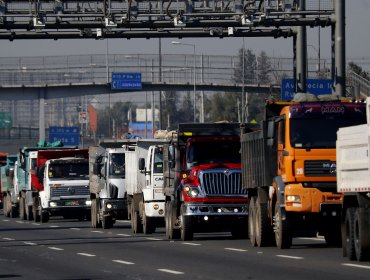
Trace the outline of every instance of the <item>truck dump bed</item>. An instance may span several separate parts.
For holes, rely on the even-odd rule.
[[[338,192],[361,192],[370,191],[370,174],[369,145],[369,140],[370,126],[367,124],[361,125],[343,128],[340,128],[337,133],[337,141],[336,145],[337,157],[337,188]]]
[[[243,188],[250,189],[270,185],[273,177],[276,172],[276,161],[277,153],[273,151],[270,146],[267,145],[268,141],[267,133],[267,129],[262,129],[257,131],[242,131],[241,136],[241,158],[242,180],[242,184]]]

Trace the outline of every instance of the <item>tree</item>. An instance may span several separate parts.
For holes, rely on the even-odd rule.
[[[256,61],[256,57],[252,50],[248,49],[244,52],[242,47],[238,52],[239,60],[234,70],[234,77],[233,79],[235,83],[243,83],[247,84],[251,84],[255,82],[256,75],[255,74],[257,64]],[[244,60],[244,74],[243,71],[243,58]],[[243,56],[243,51],[244,53],[244,59]],[[243,78],[244,75],[244,80]]]
[[[265,51],[261,51],[260,55],[257,58],[257,80],[259,84],[267,84],[271,83],[271,79],[270,75],[272,70],[271,69],[271,64],[270,59],[267,55]]]
[[[349,70],[351,70],[358,75],[364,78],[369,80],[370,79],[370,75],[369,72],[366,71],[362,69],[362,67],[358,65],[353,62],[349,62],[349,66],[348,64]]]

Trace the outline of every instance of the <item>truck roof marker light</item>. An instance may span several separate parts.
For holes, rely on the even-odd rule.
[[[191,132],[183,132],[184,137],[185,136],[189,136],[187,137],[193,136],[193,133]]]

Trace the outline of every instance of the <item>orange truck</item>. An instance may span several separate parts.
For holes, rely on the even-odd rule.
[[[265,119],[260,130],[253,132],[241,132],[242,172],[242,184],[247,190],[250,201],[248,222],[249,234],[252,245],[257,246],[276,245],[279,249],[290,248],[293,237],[302,237],[323,235],[328,245],[340,246],[341,242],[341,211],[343,199],[343,195],[337,192],[336,183],[336,133],[338,128],[366,123],[365,103],[340,100],[333,101],[293,102],[267,102]]]

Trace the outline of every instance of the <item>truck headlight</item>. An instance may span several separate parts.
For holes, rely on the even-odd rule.
[[[88,206],[91,206],[91,200],[86,200],[85,204]]]
[[[190,197],[198,197],[200,193],[198,188],[194,187],[192,187],[186,186],[184,189],[185,193]]]
[[[57,203],[55,202],[50,202],[50,207],[57,207]]]
[[[107,209],[110,209],[114,206],[110,203],[107,203],[106,205]]]
[[[286,201],[289,202],[300,202],[301,200],[300,196],[296,195],[290,195],[286,196]]]

